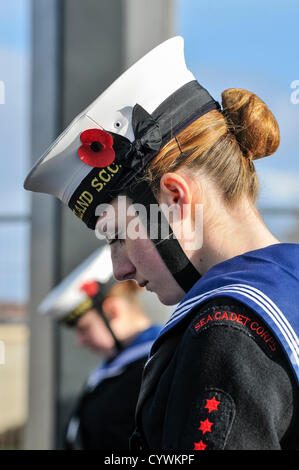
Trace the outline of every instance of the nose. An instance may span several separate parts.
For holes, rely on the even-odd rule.
[[[119,249],[118,251],[111,249],[111,257],[112,261],[114,278],[118,281],[122,281],[131,279],[135,279],[136,269],[130,260],[123,251],[121,254]]]

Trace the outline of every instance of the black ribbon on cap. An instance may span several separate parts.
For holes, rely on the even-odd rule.
[[[132,123],[135,139],[133,142],[121,135],[109,132],[113,138],[113,145],[116,155],[116,161],[129,170],[134,170],[135,174],[143,170],[151,159],[159,152],[162,147],[162,136],[159,124],[153,118],[147,111],[138,104],[136,104],[133,109],[132,116]]]

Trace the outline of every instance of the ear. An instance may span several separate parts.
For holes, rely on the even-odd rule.
[[[161,177],[160,184],[160,193],[159,202],[166,204],[170,206],[174,204],[178,204],[182,208],[184,204],[190,204],[192,200],[192,196],[190,187],[186,179],[182,176],[177,173],[166,173]]]
[[[109,320],[113,320],[119,317],[121,312],[124,310],[124,306],[122,301],[123,299],[119,297],[115,297],[111,296],[112,297],[108,297],[103,301],[102,306],[102,310]]]

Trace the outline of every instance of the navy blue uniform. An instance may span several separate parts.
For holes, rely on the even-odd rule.
[[[139,392],[144,365],[147,359],[151,345],[161,329],[159,326],[152,326],[135,337],[133,342],[115,357],[96,368],[90,376],[67,427],[65,438],[65,449],[104,450],[129,450],[129,439],[134,429],[135,421],[135,410]]]
[[[237,257],[215,266],[194,286],[177,308],[153,346],[150,359],[146,366],[137,411],[137,432],[132,439],[132,447],[165,450],[274,449],[299,449],[298,382],[299,246],[290,244],[278,244]]]

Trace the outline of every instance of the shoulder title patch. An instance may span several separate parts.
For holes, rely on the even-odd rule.
[[[210,307],[201,314],[197,316],[193,323],[192,328],[193,333],[197,334],[211,326],[218,325],[223,325],[236,327],[244,331],[253,338],[271,355],[277,352],[278,347],[277,342],[270,330],[264,323],[263,321],[256,316],[242,314],[227,310],[221,309],[217,310],[217,307]]]

